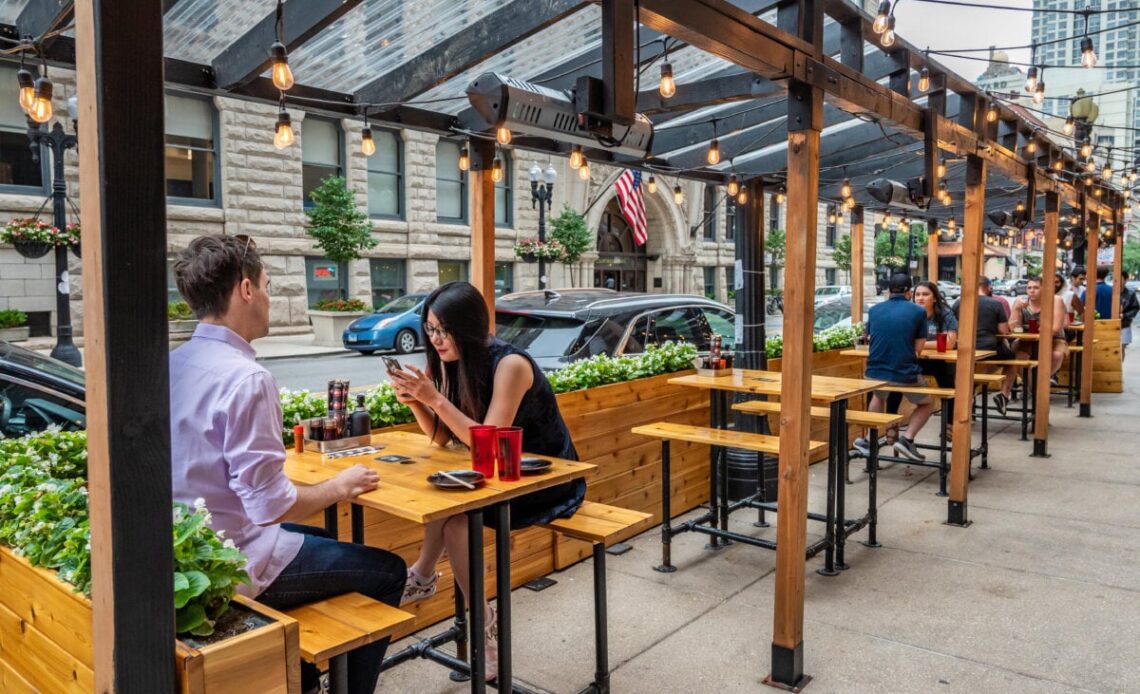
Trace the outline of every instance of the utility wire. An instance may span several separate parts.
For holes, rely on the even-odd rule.
[[[1023,7],[1015,6],[971,3],[958,0],[913,0],[917,2],[958,6],[979,9],[1007,11],[1034,12],[1054,14],[1095,15],[1128,12],[1140,10],[1140,6],[1123,7],[1111,9],[1095,9],[1089,8],[1080,10],[1074,9]]]
[[[1085,36],[1092,36],[1140,25],[1140,20],[1084,33],[1025,45],[1009,46],[994,46],[983,48],[941,49],[941,52],[952,53],[985,52],[993,50],[1002,50],[1000,51],[1031,49],[1071,41],[1078,41]],[[932,50],[929,52],[937,52]]]

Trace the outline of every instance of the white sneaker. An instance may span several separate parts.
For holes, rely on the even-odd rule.
[[[415,573],[410,566],[407,571],[407,576],[403,594],[401,600],[401,605],[429,598],[433,596],[437,591],[438,581],[440,574],[436,572],[424,583]]]
[[[869,440],[863,436],[855,439],[852,445],[854,449],[865,457],[870,457],[870,449]]]

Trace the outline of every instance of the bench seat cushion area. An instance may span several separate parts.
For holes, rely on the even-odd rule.
[[[301,654],[304,660],[322,667],[332,658],[389,636],[396,630],[414,620],[414,615],[372,599],[359,593],[346,593],[292,609],[284,612],[299,623]]]
[[[631,534],[624,531],[633,530],[632,534],[637,534],[654,525],[652,514],[586,501],[571,518],[555,520],[540,526],[574,538],[597,544],[603,544],[608,547],[618,541],[619,534],[624,537]]]

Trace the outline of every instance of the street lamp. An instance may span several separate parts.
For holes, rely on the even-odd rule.
[[[545,211],[550,209],[553,193],[553,188],[557,178],[557,173],[550,163],[544,172],[538,163],[534,162],[529,171],[532,199],[532,210],[538,204],[539,215],[538,226],[538,239],[540,244],[545,243]],[[545,257],[540,255],[538,262],[539,284],[539,289],[545,289],[547,282]]]
[[[27,118],[27,132],[34,161],[39,162],[40,148],[45,146],[51,151],[53,158],[52,193],[54,226],[62,232],[66,229],[66,203],[67,195],[64,165],[64,154],[66,150],[77,146],[77,135],[66,133],[58,119],[49,131],[41,128],[41,124]],[[57,304],[56,315],[56,343],[51,352],[51,357],[77,367],[82,366],[81,354],[74,344],[70,313],[70,292],[67,256],[69,246],[55,245],[56,293]],[[77,97],[73,95],[68,101],[68,111],[73,123],[73,127],[77,127],[78,111]]]
[[[1091,97],[1087,96],[1083,89],[1078,89],[1074,98],[1071,102],[1069,107],[1070,113],[1075,122],[1074,142],[1080,143],[1090,141],[1092,126],[1099,114],[1099,107]]]

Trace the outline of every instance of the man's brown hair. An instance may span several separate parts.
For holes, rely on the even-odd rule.
[[[260,280],[263,266],[254,241],[246,235],[206,235],[194,239],[178,256],[174,264],[173,271],[178,289],[198,318],[223,315],[227,310],[232,290],[244,277],[256,282]]]

